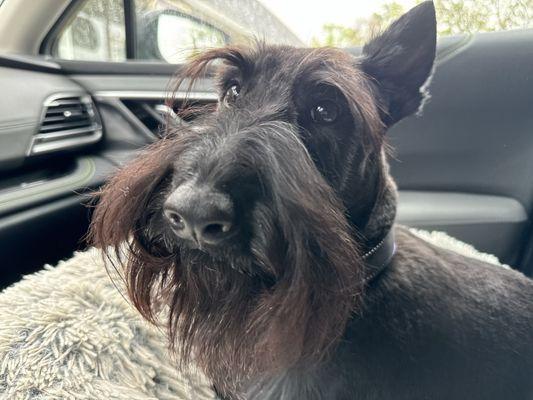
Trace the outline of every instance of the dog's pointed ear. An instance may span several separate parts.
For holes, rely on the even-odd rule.
[[[395,21],[387,30],[367,43],[363,49],[362,67],[365,72],[376,80],[386,103],[386,110],[387,114],[384,118],[385,125],[390,126],[407,116],[413,114],[419,109],[426,97],[425,85],[432,73],[436,49],[436,23],[435,8],[432,1],[426,1],[415,7]]]

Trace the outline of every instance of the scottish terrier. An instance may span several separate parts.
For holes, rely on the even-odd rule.
[[[396,187],[388,172],[385,141],[387,129],[418,111],[425,100],[436,53],[436,22],[433,2],[423,2],[392,24],[387,30],[367,43],[358,58],[335,48],[308,49],[260,44],[250,47],[226,47],[203,52],[181,70],[182,82],[194,83],[216,59],[219,99],[216,109],[197,118],[192,123],[175,127],[120,171],[101,190],[91,229],[93,243],[112,255],[117,252],[131,301],[145,318],[156,323],[164,311],[170,342],[181,363],[194,363],[207,375],[222,398],[294,400],[353,399],[533,399],[533,282],[517,272],[493,266],[430,245],[395,224]]]

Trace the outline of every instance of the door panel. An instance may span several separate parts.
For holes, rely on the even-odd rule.
[[[438,64],[430,87],[431,99],[426,105],[421,118],[413,117],[405,120],[390,132],[390,140],[395,150],[394,173],[403,188],[416,189],[448,190],[509,196],[519,200],[529,213],[533,198],[533,184],[530,173],[533,169],[533,54],[533,31],[517,31],[476,35],[459,54]]]
[[[0,289],[20,279],[24,275],[40,269],[47,263],[53,265],[60,260],[71,256],[73,251],[77,249],[82,249],[86,246],[83,239],[88,227],[90,210],[85,205],[88,199],[72,195],[63,199],[53,200],[7,216],[0,217],[0,255],[2,262],[0,269]]]
[[[429,197],[423,194],[410,193],[401,197],[400,218],[406,209],[410,209],[410,217],[406,222],[429,229],[444,230],[476,245],[480,250],[497,254],[503,261],[520,267],[520,258],[529,234],[533,199],[533,81],[533,30],[481,34],[470,37],[447,38],[441,41],[437,65],[430,87],[431,98],[425,106],[421,117],[411,117],[401,122],[390,131],[389,140],[394,149],[391,159],[391,171],[402,191],[437,192]],[[514,206],[490,207],[494,204],[479,196],[474,203],[463,197],[458,203],[450,202],[450,195],[455,194],[500,196],[514,202]],[[482,211],[499,223],[476,220],[459,227],[456,221],[466,212],[475,215]],[[411,216],[418,211],[423,217],[423,222]],[[447,211],[447,219],[442,216],[444,204]],[[516,213],[509,210],[517,210],[520,205],[524,210]]]

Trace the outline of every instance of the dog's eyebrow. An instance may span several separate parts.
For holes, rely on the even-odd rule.
[[[227,46],[227,47],[212,49],[202,53],[195,57],[185,68],[182,72],[182,75],[195,79],[203,72],[210,63],[216,60],[222,60],[231,65],[239,69],[244,74],[252,69],[253,63],[248,55],[240,48],[236,46]]]

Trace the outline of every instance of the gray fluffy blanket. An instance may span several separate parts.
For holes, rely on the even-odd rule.
[[[170,357],[164,333],[143,321],[121,294],[122,288],[113,286],[107,274],[100,253],[94,249],[77,253],[70,259],[26,277],[0,294],[0,400],[33,399],[155,399],[174,400],[213,399],[214,395],[207,380],[192,368],[186,371],[176,369],[176,361]],[[438,232],[413,231],[417,235],[437,245],[497,264],[496,257],[476,252],[472,247]]]

